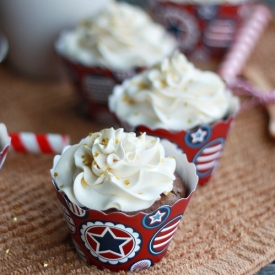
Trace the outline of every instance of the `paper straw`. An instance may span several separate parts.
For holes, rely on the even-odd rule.
[[[65,146],[69,145],[70,141],[69,137],[67,135],[53,134],[39,134],[27,132],[23,132],[19,133],[8,133],[11,138],[11,149],[17,152],[26,153],[35,153],[56,154],[61,153]]]
[[[225,56],[224,61],[222,62],[218,71],[219,74],[229,85],[233,85],[237,77],[241,72],[243,68],[251,53],[268,23],[272,16],[271,10],[266,5],[262,4],[257,4],[252,8],[251,13],[249,17],[243,24],[239,31],[231,48]]]

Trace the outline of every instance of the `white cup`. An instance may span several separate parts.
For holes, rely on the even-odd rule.
[[[109,0],[102,0],[98,1],[90,0],[0,0],[0,30],[7,36],[9,43],[9,50],[7,60],[8,64],[18,72],[24,75],[36,78],[60,78],[62,75],[62,69],[57,55],[54,49],[54,42],[59,33],[62,29],[74,26],[80,20],[96,13],[102,9],[108,4]]]

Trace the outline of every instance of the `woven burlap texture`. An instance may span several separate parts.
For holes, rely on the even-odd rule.
[[[253,274],[265,265],[275,259],[275,168],[275,141],[269,138],[267,127],[268,117],[264,108],[256,107],[238,115],[227,141],[221,160],[214,176],[208,184],[197,189],[164,258],[157,264],[149,269],[131,274],[165,275],[170,274],[195,274],[208,275],[225,274],[232,275]],[[71,240],[69,232],[51,182],[49,170],[52,166],[53,155],[35,155],[10,152],[0,174],[0,274],[111,274],[108,270],[99,270],[95,267],[86,265],[78,256]],[[103,125],[97,125],[79,116],[75,108],[76,102],[69,84],[65,81],[61,83],[35,82],[18,76],[4,65],[0,69],[0,83],[1,121],[5,122],[10,132],[28,131],[49,133],[53,132],[70,134],[73,143],[91,131],[100,130]],[[262,49],[260,44],[256,50],[255,56],[260,64],[270,64],[270,58],[265,62],[258,53]],[[273,22],[271,31],[274,31],[275,27]],[[126,274],[126,271],[113,274]]]

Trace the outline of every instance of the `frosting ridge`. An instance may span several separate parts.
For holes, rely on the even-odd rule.
[[[174,158],[165,157],[164,149],[160,142],[159,138],[155,138],[148,136],[144,133],[137,137],[135,133],[127,133],[122,129],[115,130],[111,128],[89,135],[79,143],[68,148],[62,155],[57,157],[54,161],[54,168],[51,170],[52,176],[58,187],[63,190],[72,202],[79,205],[98,210],[105,210],[113,208],[127,212],[141,210],[149,207],[159,198],[162,193],[167,194],[172,190],[176,165]]]
[[[172,52],[176,47],[176,43],[173,37],[167,34],[163,26],[154,22],[142,9],[126,3],[122,3],[111,1],[105,9],[95,16],[83,20],[74,30],[64,33],[57,45],[58,52],[71,59],[79,62],[87,66],[100,66],[117,70],[125,70],[140,67],[146,67],[160,60]]]
[[[231,109],[231,105],[238,105],[238,99],[231,94],[220,77],[216,73],[208,71],[202,71],[198,69],[181,53],[176,50],[172,55],[157,63],[152,67],[115,87],[112,94],[109,98],[109,108],[122,121],[128,122],[131,126],[146,125],[152,129],[161,128],[177,131],[180,130],[187,130],[205,123],[211,123],[226,116]]]

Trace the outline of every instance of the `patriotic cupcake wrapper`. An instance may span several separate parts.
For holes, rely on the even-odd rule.
[[[233,125],[235,118],[239,111],[239,106],[237,102],[235,103],[232,102],[231,110],[226,118],[217,121],[211,124],[204,124],[189,130],[184,130],[176,132],[170,131],[166,129],[152,129],[144,125],[139,125],[135,127],[124,121],[122,121],[116,118],[124,128],[128,131],[136,132],[138,134],[145,132],[147,135],[156,136],[168,140],[177,146],[187,157],[188,161],[193,162],[196,166],[196,171],[199,178],[198,185],[203,185],[207,183],[213,175],[218,165],[229,131]]]
[[[4,163],[8,153],[10,147],[11,141],[11,139],[8,134],[7,129],[5,125],[6,124],[0,123],[0,171]]]
[[[154,19],[166,27],[166,29],[176,37],[179,47],[184,53],[193,57],[212,57],[219,58],[224,55],[233,42],[240,24],[247,13],[250,1],[239,5],[217,4],[196,4],[178,3],[167,1],[162,1],[148,0],[148,9]]]
[[[83,208],[73,204],[57,185],[52,177],[54,187],[59,200],[77,252],[80,258],[89,264],[97,266],[99,268],[106,268],[115,271],[123,270],[136,271],[148,268],[162,259],[180,223],[185,210],[197,186],[198,179],[194,164],[188,162],[186,156],[178,151],[176,147],[171,143],[167,141],[163,142],[167,156],[175,156],[177,164],[176,171],[186,184],[187,196],[177,201],[172,206],[164,205],[157,209],[151,213],[145,213],[141,212],[133,216],[120,212],[115,212],[108,214],[95,210]]]
[[[134,68],[130,70],[120,71],[116,71],[111,69],[99,67],[86,66],[68,58],[59,51],[58,46],[65,32],[61,32],[59,37],[57,40],[55,45],[57,54],[59,55],[77,96],[82,113],[97,122],[112,125],[113,119],[108,108],[108,98],[112,91],[115,85],[123,83],[122,81],[133,76],[145,68]]]

